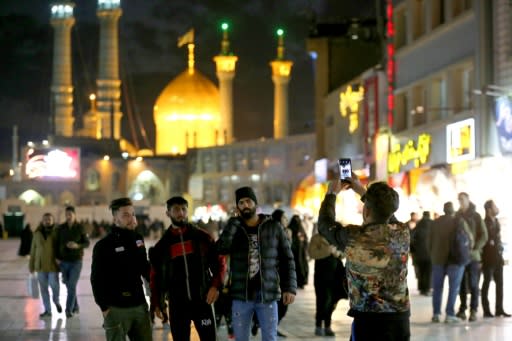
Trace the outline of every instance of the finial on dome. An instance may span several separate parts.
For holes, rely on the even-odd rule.
[[[182,36],[178,38],[178,41],[177,46],[180,47],[186,44],[187,44],[188,50],[188,70],[189,74],[194,74],[194,67],[195,63],[194,48],[195,47],[194,42],[194,29],[192,28],[183,35]]]

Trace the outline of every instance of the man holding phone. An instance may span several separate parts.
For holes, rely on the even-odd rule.
[[[407,225],[399,222],[394,218],[394,213],[399,207],[398,193],[383,182],[372,183],[366,190],[359,181],[356,175],[352,174],[348,179],[331,181],[326,195],[320,209],[318,224],[320,233],[333,245],[346,252],[347,258],[346,266],[350,307],[348,314],[354,318],[352,326],[352,340],[408,341],[410,337],[410,304],[407,283],[407,271],[410,237]],[[352,225],[343,226],[335,220],[335,205],[337,192],[350,189],[360,195],[363,202],[363,225],[359,226]]]

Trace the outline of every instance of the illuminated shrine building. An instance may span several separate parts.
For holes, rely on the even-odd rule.
[[[220,131],[221,124],[220,119],[220,97],[218,88],[210,80],[194,68],[194,45],[192,41],[187,44],[189,52],[188,68],[168,84],[158,97],[154,106],[154,120],[156,128],[156,155],[169,155],[186,154],[188,148],[198,148],[214,146],[220,144],[225,133]]]

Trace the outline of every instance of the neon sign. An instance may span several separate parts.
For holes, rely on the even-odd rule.
[[[447,135],[447,162],[451,164],[457,162],[471,160],[475,159],[475,122],[473,118],[470,118],[465,120],[447,125],[446,131]]]
[[[396,69],[395,58],[395,52],[394,39],[395,31],[393,17],[393,0],[387,0],[386,7],[386,17],[387,21],[386,28],[386,35],[387,39],[386,46],[386,55],[387,59],[386,64],[387,92],[387,114],[388,126],[391,128],[393,125],[394,97],[394,85]]]
[[[363,100],[364,96],[364,89],[361,85],[357,91],[353,91],[352,86],[348,86],[345,92],[340,92],[340,101],[339,103],[340,113],[343,118],[349,115],[349,132],[352,133],[358,128],[359,124],[358,114],[359,112],[359,103]]]
[[[427,134],[422,134],[418,136],[417,141],[409,140],[403,147],[400,143],[396,143],[391,146],[391,150],[388,157],[388,173],[399,173],[402,166],[404,166],[412,161],[416,168],[426,163],[430,154],[431,135]]]

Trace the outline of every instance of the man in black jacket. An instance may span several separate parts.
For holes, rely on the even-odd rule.
[[[262,340],[269,341],[275,341],[277,337],[277,302],[281,297],[285,306],[294,302],[297,286],[295,265],[288,238],[280,223],[265,215],[256,213],[257,201],[254,191],[249,187],[241,187],[235,191],[237,210],[237,216],[229,219],[217,243],[219,254],[230,254],[230,267],[231,283],[230,292],[233,300],[232,309],[234,333],[237,341],[248,341],[253,314],[256,313],[261,329]]]
[[[119,198],[111,202],[110,206],[114,219],[114,226],[109,234],[97,242],[93,250],[91,274],[91,282],[94,298],[101,310],[104,318],[103,326],[105,330],[107,340],[124,340],[128,336],[130,340],[144,341],[153,339],[148,308],[142,284],[141,276],[149,280],[149,264],[144,243],[143,237],[134,231],[137,224],[133,204],[129,198]]]
[[[163,319],[162,312],[166,305],[165,300],[169,300],[169,319],[173,340],[180,341],[190,341],[190,323],[193,321],[201,341],[216,341],[216,331],[215,318],[212,304],[217,300],[225,271],[224,257],[218,256],[213,238],[206,232],[188,222],[188,202],[182,197],[172,197],[167,202],[167,215],[171,220],[171,224],[160,240],[150,252],[151,272],[151,300],[156,316]]]

